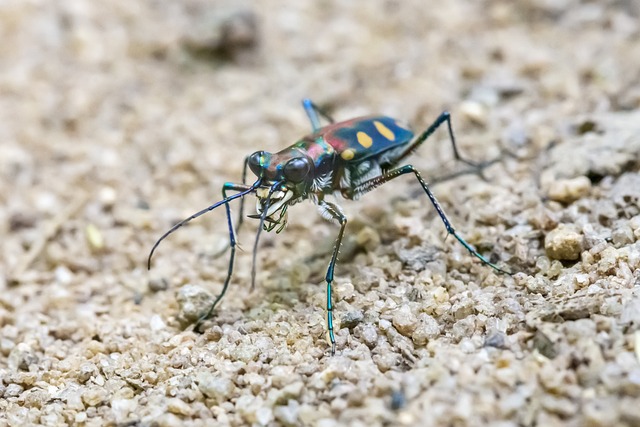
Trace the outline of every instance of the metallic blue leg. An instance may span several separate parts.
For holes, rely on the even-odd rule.
[[[235,230],[237,232],[239,232],[241,227],[244,222],[244,203],[245,201],[243,197],[240,200],[237,224]],[[248,161],[250,156],[246,156],[244,162],[242,176],[242,185],[246,185],[246,180],[248,165]],[[229,248],[229,246],[225,246],[220,250],[212,255],[213,258],[217,258],[223,255]]]
[[[310,100],[310,99],[306,98],[302,100],[303,107],[311,123],[313,133],[321,128],[320,119],[320,115],[331,123],[335,122],[333,118],[315,104]]]
[[[225,208],[227,219],[230,243],[229,246],[231,251],[228,268],[228,272],[221,293],[219,294],[211,305],[208,311],[199,318],[194,327],[194,331],[198,331],[203,322],[211,316],[215,308],[224,296],[227,290],[232,276],[236,249],[236,242],[229,204],[225,204]],[[251,188],[245,185],[241,185],[230,183],[225,183],[223,186],[222,192],[224,199],[227,199],[227,191],[238,191],[243,192]]]
[[[326,210],[330,215],[340,223],[340,230],[337,237],[332,256],[326,275],[327,289],[327,327],[332,348],[331,349],[331,356],[335,355],[336,346],[334,333],[333,318],[332,289],[332,285],[334,277],[334,270],[345,228],[347,223],[347,219],[337,206],[327,202],[322,201],[318,203],[322,209]]]
[[[244,208],[244,198],[241,198],[239,207],[239,211],[236,229],[237,232],[239,232],[242,225],[244,221],[244,214],[243,216]],[[246,180],[248,165],[249,156],[246,156],[244,162],[242,176],[242,185],[246,185]]]
[[[361,194],[366,193],[395,178],[409,173],[413,173],[426,193],[444,224],[448,233],[452,235],[474,256],[479,259],[485,264],[497,271],[506,274],[512,274],[502,269],[490,262],[480,254],[456,232],[448,219],[439,203],[429,188],[427,184],[415,168],[411,165],[405,165],[363,183],[353,189],[353,194]]]
[[[282,187],[283,181],[279,181],[271,185],[262,213],[260,216],[260,221],[256,235],[253,250],[252,260],[251,283],[251,288],[252,292],[255,288],[256,264],[257,251],[260,235],[264,227],[264,223],[271,203],[271,198],[274,192]]]
[[[476,167],[486,166],[487,165],[477,163],[466,159],[461,156],[458,150],[455,139],[451,122],[451,114],[447,111],[443,111],[432,124],[413,141],[401,155],[392,162],[389,166],[393,166],[399,164],[407,157],[417,150],[421,144],[431,136],[442,124],[446,122],[451,142],[456,160],[460,161],[471,166]]]

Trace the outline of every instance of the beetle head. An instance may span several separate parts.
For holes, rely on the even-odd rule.
[[[288,205],[295,200],[306,194],[313,179],[313,162],[307,155],[296,150],[288,150],[283,152],[273,154],[263,151],[256,152],[249,156],[247,163],[252,172],[258,177],[264,179],[263,184],[256,192],[257,199],[256,209],[258,214],[251,217],[259,217],[266,207],[268,210],[265,219],[265,229],[269,231],[279,224],[281,225],[278,231],[286,226],[286,210]],[[269,196],[271,185],[281,181],[281,187],[274,191]]]
[[[258,151],[249,156],[248,161],[248,165],[251,170],[257,177],[261,177],[268,182],[274,182],[283,181],[287,187],[292,189],[312,179],[313,161],[306,155],[297,151],[291,151],[272,154],[265,151]]]

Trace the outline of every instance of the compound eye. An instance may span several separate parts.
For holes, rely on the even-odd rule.
[[[285,164],[284,169],[284,175],[287,180],[296,183],[303,181],[307,176],[310,170],[310,164],[308,159],[304,157],[298,157],[290,160]]]
[[[265,168],[266,153],[263,151],[257,151],[250,155],[247,161],[248,165],[251,170],[257,177],[261,177]]]

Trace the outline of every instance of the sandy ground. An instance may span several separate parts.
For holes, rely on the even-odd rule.
[[[0,2],[0,251],[0,425],[232,425],[597,426],[640,425],[640,298],[635,287],[640,279],[640,3],[632,0],[441,1],[295,2],[69,0],[58,2],[10,0]],[[187,326],[221,289],[228,259],[214,256],[227,243],[222,209],[183,228],[160,246],[150,274],[145,265],[150,246],[170,225],[219,199],[222,182],[240,180],[243,156],[260,149],[278,151],[310,131],[299,100],[309,96],[339,119],[376,112],[407,120],[417,129],[426,128],[443,109],[450,109],[462,152],[476,160],[500,159],[478,176],[467,173],[432,187],[458,231],[486,257],[517,274],[500,276],[471,256],[446,231],[416,182],[406,177],[354,202],[340,202],[350,220],[337,272],[335,294],[337,355],[331,357],[325,334],[325,271],[337,227],[322,220],[310,203],[291,208],[289,228],[279,235],[264,233],[258,257],[258,287],[250,293],[251,249],[257,223],[250,219],[239,236],[241,246],[230,291],[201,335]],[[438,131],[410,161],[431,180],[465,169],[455,162],[445,131]]]

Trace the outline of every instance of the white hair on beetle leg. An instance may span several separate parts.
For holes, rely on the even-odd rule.
[[[350,188],[351,186],[351,173],[349,169],[350,168],[345,167],[343,170],[343,174],[340,179],[340,187],[343,188]]]
[[[332,186],[333,176],[333,171],[328,171],[327,173],[313,180],[311,188],[312,191],[315,192],[321,191]]]
[[[366,173],[371,167],[371,162],[369,161],[364,161],[357,165],[356,169],[359,174]]]
[[[320,214],[325,220],[332,221],[338,221],[337,216],[344,216],[344,213],[341,207],[337,205],[326,203],[322,203],[318,205],[318,209]],[[340,215],[334,215],[338,213]]]
[[[380,176],[382,172],[381,168],[377,162],[369,162],[368,169],[364,173],[353,180],[353,186],[356,186],[373,178]]]

